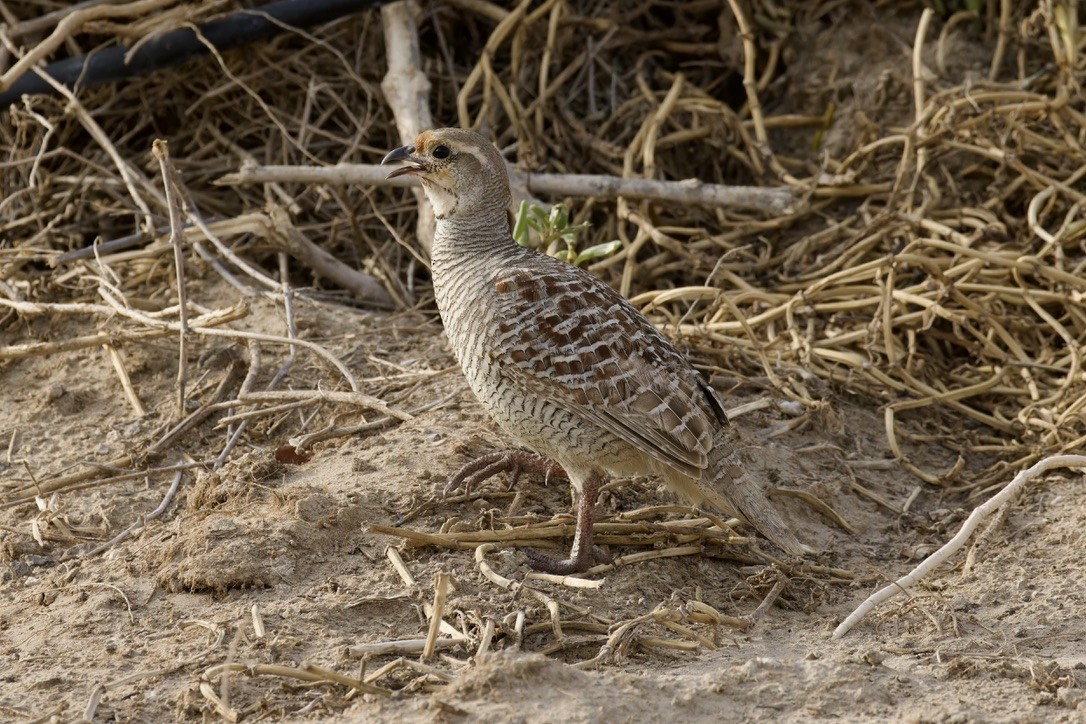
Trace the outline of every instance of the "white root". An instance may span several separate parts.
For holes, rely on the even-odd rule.
[[[1086,467],[1086,455],[1056,455],[1042,460],[1018,474],[997,494],[972,512],[959,531],[951,540],[929,556],[908,574],[873,594],[852,612],[833,632],[832,639],[840,639],[878,605],[916,584],[962,548],[981,523],[1017,496],[1029,481],[1052,468],[1067,467]]]

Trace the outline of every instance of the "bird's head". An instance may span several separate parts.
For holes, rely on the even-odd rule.
[[[450,128],[442,128],[423,132],[417,136],[413,144],[394,149],[385,156],[382,163],[403,162],[403,166],[392,171],[387,178],[408,174],[419,177],[438,219],[486,213],[505,213],[510,201],[509,180],[505,162],[493,144],[482,136],[472,131]]]

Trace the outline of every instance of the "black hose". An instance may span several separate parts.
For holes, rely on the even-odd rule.
[[[67,59],[50,64],[42,70],[58,82],[71,88],[96,86],[157,70],[208,54],[209,49],[192,28],[182,28],[151,39],[140,45],[126,63],[125,55],[131,48],[123,45],[111,46],[85,56]],[[280,0],[255,9],[236,12],[202,26],[199,32],[208,43],[220,51],[268,39],[293,27],[303,28],[355,13],[379,4],[386,0]],[[31,71],[16,79],[8,89],[0,94],[0,111],[6,109],[25,94],[54,94],[56,90],[35,72]]]

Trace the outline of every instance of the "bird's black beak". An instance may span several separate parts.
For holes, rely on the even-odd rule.
[[[417,172],[425,172],[428,170],[425,164],[419,159],[412,155],[415,151],[415,146],[402,146],[391,151],[386,155],[382,161],[382,165],[392,162],[403,162],[405,165],[390,172],[386,178],[392,178],[407,174],[413,174]]]

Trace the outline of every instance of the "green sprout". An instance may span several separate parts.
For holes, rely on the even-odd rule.
[[[616,240],[592,246],[577,252],[577,237],[590,226],[587,222],[570,226],[569,209],[563,204],[555,204],[548,213],[545,209],[522,200],[518,211],[513,230],[513,239],[522,246],[529,246],[529,231],[534,231],[539,235],[541,248],[554,257],[576,266],[609,256],[621,248],[621,242]]]

